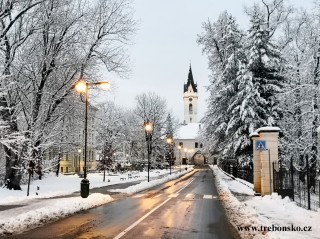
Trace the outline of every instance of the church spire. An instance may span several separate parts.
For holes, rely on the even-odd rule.
[[[190,62],[190,66],[188,75],[188,79],[187,84],[184,84],[184,93],[188,91],[189,86],[191,85],[193,92],[195,92],[196,94],[197,90],[197,84],[194,83],[192,71],[191,64]]]
[[[198,101],[197,84],[194,83],[193,75],[192,73],[191,62],[188,75],[188,79],[186,84],[184,84],[184,91],[183,95],[184,105],[184,122],[187,123],[193,123],[197,122],[197,109]]]

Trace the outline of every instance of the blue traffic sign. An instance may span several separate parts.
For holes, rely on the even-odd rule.
[[[264,140],[257,140],[255,146],[256,150],[266,150],[266,141]]]

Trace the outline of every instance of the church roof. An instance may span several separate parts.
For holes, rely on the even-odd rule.
[[[194,83],[192,71],[191,67],[191,63],[190,66],[188,75],[188,79],[187,84],[184,84],[184,93],[188,91],[188,87],[191,85],[194,92],[197,92],[197,84]]]
[[[174,137],[176,139],[196,139],[198,136],[199,131],[201,128],[201,124],[199,123],[188,123],[190,124],[182,125],[181,125],[179,129],[177,131]]]

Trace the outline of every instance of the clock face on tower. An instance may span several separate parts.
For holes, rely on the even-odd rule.
[[[189,98],[190,103],[192,100],[192,98]]]

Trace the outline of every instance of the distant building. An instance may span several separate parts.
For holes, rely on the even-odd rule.
[[[175,146],[176,151],[175,151],[177,158],[176,164],[180,164],[180,157],[182,161],[182,164],[203,164],[205,163],[205,159],[203,155],[202,156],[203,144],[199,139],[198,137],[198,133],[201,128],[201,124],[199,123],[188,123],[190,124],[181,125],[176,134],[174,138],[175,143],[176,147]]]
[[[74,105],[73,109],[67,112],[64,116],[61,122],[61,132],[58,138],[56,139],[55,146],[46,151],[45,157],[50,160],[54,160],[59,161],[59,169],[60,173],[66,174],[73,173],[82,173],[84,170],[84,148],[85,104],[77,99],[74,99]],[[96,169],[96,151],[95,116],[97,108],[89,104],[88,115],[87,145],[87,169],[92,170]]]
[[[194,82],[191,66],[190,64],[187,82],[183,88],[184,115],[184,121],[177,131],[174,137],[175,147],[175,154],[177,159],[175,164],[180,164],[180,159],[182,164],[203,164],[207,163],[204,155],[203,154],[203,142],[199,139],[198,134],[201,128],[201,124],[197,122],[198,118],[197,114],[198,110],[198,93],[197,86]]]

